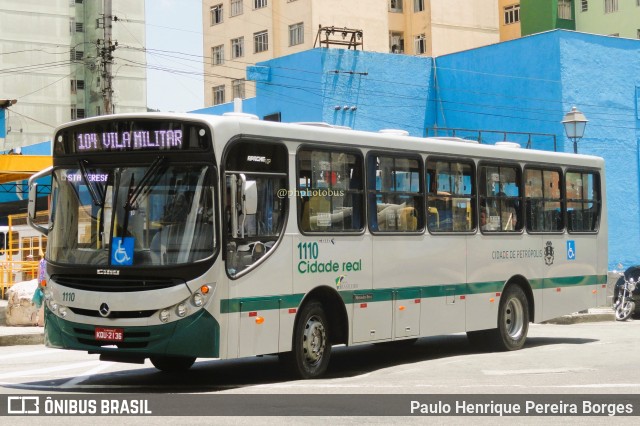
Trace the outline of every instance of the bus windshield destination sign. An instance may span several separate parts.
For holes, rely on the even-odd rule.
[[[118,132],[88,133],[76,133],[74,138],[77,152],[114,151],[149,150],[160,150],[181,149],[183,142],[183,134],[182,130],[177,129],[173,130],[145,130]]]

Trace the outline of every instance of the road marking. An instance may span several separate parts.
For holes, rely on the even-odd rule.
[[[503,376],[516,375],[539,374],[558,374],[571,373],[584,372],[595,371],[595,369],[587,368],[558,368],[556,369],[533,369],[511,370],[482,370],[482,373],[489,376]]]
[[[66,382],[59,387],[62,388],[66,388],[73,387],[82,382],[88,379],[92,376],[105,370],[110,367],[114,363],[110,362],[101,362],[99,365],[83,374],[76,377]]]
[[[15,358],[19,358],[35,356],[55,352],[64,352],[58,349],[53,349],[43,348],[37,351],[23,352],[12,353],[4,355],[0,355],[0,360],[3,360]]]
[[[19,377],[20,378],[24,378],[62,371],[70,370],[80,368],[84,368],[94,366],[101,362],[97,360],[53,367],[30,370],[17,371],[9,373],[0,374],[0,380]]]

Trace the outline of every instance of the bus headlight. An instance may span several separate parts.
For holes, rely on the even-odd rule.
[[[165,309],[160,312],[159,317],[162,322],[168,322],[170,317],[170,313],[168,309]]]
[[[56,312],[58,308],[58,304],[54,301],[53,300],[50,304],[50,308],[52,312]]]
[[[60,306],[58,310],[59,315],[63,318],[67,315],[67,308],[63,306]]]
[[[199,293],[195,293],[193,297],[193,304],[197,307],[201,307],[203,304],[203,296]]]
[[[185,303],[181,303],[177,306],[176,310],[176,314],[180,317],[184,317],[186,315],[187,311],[187,307]]]

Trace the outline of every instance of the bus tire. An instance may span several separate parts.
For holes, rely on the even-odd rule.
[[[310,301],[300,310],[294,329],[292,352],[283,354],[283,359],[292,373],[298,377],[304,379],[312,379],[317,378],[324,374],[328,366],[331,353],[330,332],[328,328],[328,322],[322,304],[317,301]]]
[[[194,363],[196,359],[195,357],[181,357],[159,356],[154,356],[149,358],[154,367],[163,372],[174,373],[179,372],[183,372],[189,369]]]
[[[527,297],[523,290],[518,285],[513,285],[508,287],[502,295],[500,302],[498,316],[498,328],[493,331],[493,345],[494,349],[502,351],[509,351],[521,349],[526,340],[529,326],[529,307]]]

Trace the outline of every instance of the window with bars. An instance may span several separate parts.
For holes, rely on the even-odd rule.
[[[414,37],[414,54],[418,55],[423,54],[425,54],[427,50],[426,47],[426,39],[425,34],[421,34],[419,35]]]
[[[267,0],[255,0],[253,1],[254,9],[257,9],[267,7]]]
[[[570,20],[572,19],[571,12],[571,0],[558,0],[558,18],[561,19]]]
[[[83,59],[83,51],[72,48],[70,51],[70,59],[72,62],[75,61],[79,61]]]
[[[218,46],[214,46],[211,51],[212,55],[212,64],[213,66],[218,65],[220,65],[224,63],[224,45],[220,45]]]
[[[231,10],[230,15],[231,17],[241,15],[243,12],[243,1],[241,0],[231,0]]]
[[[225,102],[225,87],[224,85],[220,85],[212,88],[213,100],[213,105],[216,105],[221,104]]]
[[[618,0],[606,0],[604,1],[605,13],[612,13],[617,11],[618,9]]]
[[[211,26],[219,24],[223,22],[223,4],[217,4],[219,5],[212,6],[210,9],[210,19],[211,23],[210,24]]]
[[[85,84],[84,80],[78,80],[72,79],[71,82],[71,92],[75,93],[78,90],[84,90],[85,88]]]
[[[520,9],[520,5],[518,4],[519,5],[514,5],[508,6],[504,8],[504,21],[505,25],[510,24],[512,24],[520,21],[519,13]]]
[[[254,33],[254,53],[258,53],[263,52],[268,50],[268,33],[266,30],[260,32]]]
[[[237,79],[232,81],[232,95],[234,99],[239,98],[244,99],[245,97],[245,81],[241,79]]]
[[[301,21],[301,23],[294,24],[289,26],[289,46],[293,46],[305,43],[304,42],[304,25]]]
[[[75,31],[79,33],[85,32],[84,31],[84,24],[81,22],[76,22],[75,27]]]
[[[78,108],[74,105],[72,105],[71,110],[71,118],[72,120],[81,119],[86,117],[85,110],[84,108]]]
[[[240,37],[231,40],[231,53],[232,59],[239,58],[244,56],[244,37]]]

